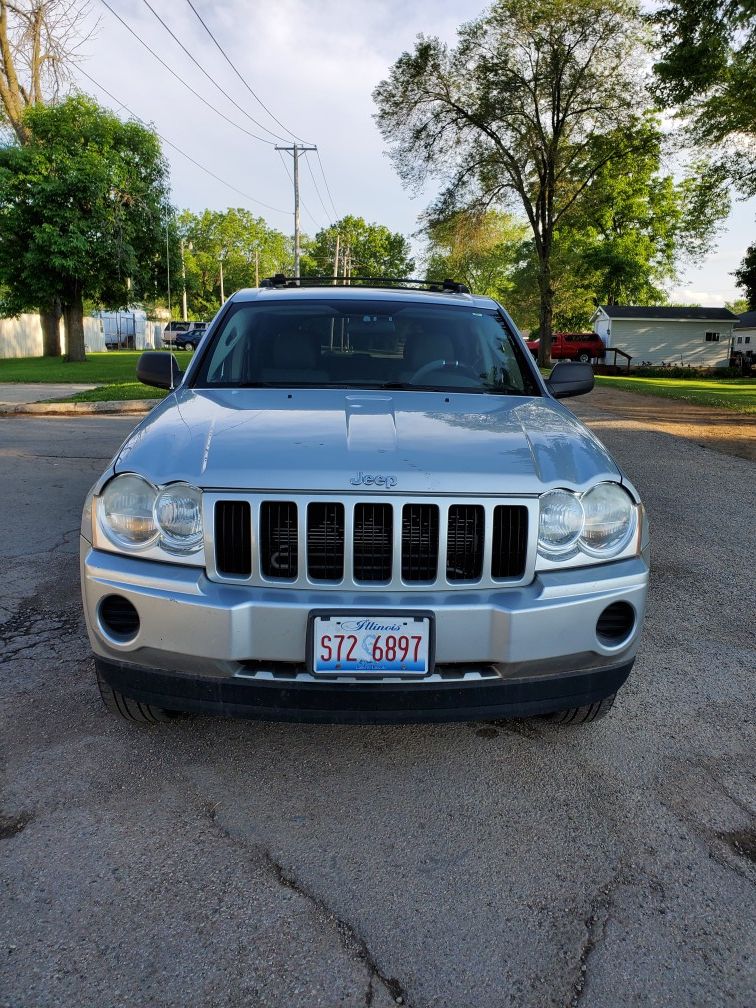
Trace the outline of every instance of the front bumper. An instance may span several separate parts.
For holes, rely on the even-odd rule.
[[[296,720],[419,720],[519,716],[591,703],[616,691],[627,678],[637,649],[647,590],[648,566],[643,556],[590,568],[538,573],[530,585],[496,590],[440,592],[350,592],[261,588],[212,583],[201,569],[130,558],[98,550],[82,539],[81,559],[82,589],[88,632],[101,674],[114,688],[143,701],[170,708]],[[305,672],[307,625],[312,609],[362,608],[367,613],[397,609],[428,610],[434,614],[436,673],[422,680],[324,681]],[[113,639],[100,622],[99,603],[110,594],[125,597],[135,606],[141,622],[137,635],[127,642]],[[618,646],[606,647],[598,638],[595,624],[606,607],[617,600],[629,603],[636,615],[634,630]]]

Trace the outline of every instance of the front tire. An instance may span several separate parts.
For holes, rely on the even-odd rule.
[[[554,712],[545,716],[544,720],[552,724],[575,725],[591,723],[605,717],[611,709],[616,697],[616,693],[595,703]]]
[[[153,725],[169,721],[180,715],[176,712],[171,711],[135,700],[126,696],[113,688],[108,684],[98,671],[97,676],[97,684],[103,704],[109,713],[132,724]]]
[[[586,352],[582,352],[576,357],[576,361],[582,363],[589,363],[591,359],[591,355]]]
[[[193,351],[193,348],[194,349],[192,344],[188,342],[187,341],[184,345],[184,350],[187,351]]]

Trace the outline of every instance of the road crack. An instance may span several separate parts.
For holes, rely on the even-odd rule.
[[[234,835],[218,821],[216,804],[206,803],[203,810],[207,818],[227,840],[257,854],[261,862],[280,886],[294,893],[307,902],[322,916],[327,919],[338,936],[341,945],[349,954],[363,963],[368,970],[369,978],[365,998],[365,1006],[372,1006],[374,997],[374,982],[378,981],[392,998],[396,1004],[411,1007],[405,990],[399,980],[384,973],[374,958],[365,940],[352,925],[338,916],[319,895],[313,892],[280,863],[270,849],[261,844],[248,844]]]
[[[622,881],[618,873],[608,884],[601,888],[591,901],[584,922],[586,933],[579,952],[576,975],[566,1003],[566,1008],[579,1008],[583,1001],[591,962],[596,950],[604,941],[608,924],[613,914],[615,893]]]

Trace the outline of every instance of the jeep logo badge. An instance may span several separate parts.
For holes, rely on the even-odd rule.
[[[355,486],[381,486],[390,489],[397,485],[397,480],[393,475],[375,474],[359,472],[350,479],[350,483]]]

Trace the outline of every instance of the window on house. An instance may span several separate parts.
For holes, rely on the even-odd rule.
[[[751,338],[750,336],[746,336],[744,339],[745,343],[748,344],[751,342]]]
[[[743,338],[744,337],[741,336],[737,337],[737,342],[738,344],[742,344],[743,340]]]
[[[705,333],[705,342],[719,342],[720,338],[720,332],[713,332],[709,331]]]

